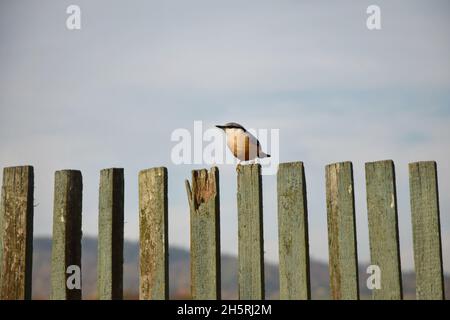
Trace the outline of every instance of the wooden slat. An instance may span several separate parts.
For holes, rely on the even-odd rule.
[[[168,285],[168,194],[167,169],[163,167],[144,170],[139,173],[139,209],[140,243],[140,285],[139,296],[141,300],[161,300],[168,299],[169,294]]]
[[[208,174],[208,170],[196,170],[192,171],[192,193],[188,180],[186,183],[190,208],[190,214],[191,236],[190,240],[191,256],[191,294],[193,299],[209,300],[220,299],[220,292],[221,288],[220,283],[220,214],[219,191],[219,170],[214,166]]]
[[[246,300],[259,300],[264,299],[264,272],[263,227],[262,189],[261,168],[260,164],[254,164],[250,165],[237,165],[238,183],[237,199],[238,205],[238,244],[239,266],[239,298]]]
[[[410,198],[411,203],[414,255],[416,278],[416,295],[417,299],[444,299],[444,285],[441,242],[438,191],[437,169],[435,161],[419,162],[409,164]]]
[[[33,206],[34,174],[33,167],[29,166],[24,166],[20,167],[15,167],[5,168],[3,172],[3,183],[1,195],[0,216],[0,300],[7,300],[31,299],[32,255],[33,233]]]
[[[401,267],[398,228],[397,201],[394,163],[390,160],[382,161],[366,163],[365,167],[369,231],[371,260],[371,264],[379,266],[381,271],[381,288],[372,290],[373,299],[384,300],[397,300],[402,299]]]
[[[278,210],[279,262],[280,292],[280,299],[288,299],[299,300],[310,299],[310,281],[309,258],[308,226],[307,207],[306,186],[303,162],[280,163],[277,176]]]
[[[327,211],[329,254],[329,262],[331,295],[333,299],[348,299],[350,300],[359,299],[358,275],[357,260],[357,247],[355,217],[353,174],[351,161],[326,165],[326,185]]]
[[[100,175],[99,200],[99,208],[98,265],[97,269],[98,277],[97,283],[98,291],[98,298],[101,300],[119,300],[123,298],[123,252],[124,230],[124,170],[120,168],[113,168],[101,170]]]
[[[71,275],[66,273],[68,267],[72,265],[77,266],[81,269],[81,240],[82,234],[81,230],[82,222],[82,176],[80,171],[74,170],[64,170],[55,172],[54,206],[53,219],[52,252],[51,271],[51,299],[58,300],[74,300],[81,299],[81,289],[69,289],[67,286],[67,277]]]

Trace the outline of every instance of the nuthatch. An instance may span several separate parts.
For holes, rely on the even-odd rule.
[[[221,129],[225,131],[227,141],[227,145],[235,157],[242,161],[246,161],[251,160],[258,158],[265,158],[271,156],[262,151],[261,146],[259,142],[256,137],[255,137],[242,126],[237,123],[231,122],[224,125],[216,125],[216,127]]]

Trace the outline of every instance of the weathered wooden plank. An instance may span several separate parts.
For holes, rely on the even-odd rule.
[[[29,166],[16,167],[4,168],[3,175],[3,183],[1,195],[0,216],[0,300],[7,300],[31,299],[32,257],[33,233],[33,206],[34,174],[33,167]]]
[[[416,299],[444,299],[444,285],[441,242],[440,219],[438,189],[437,167],[434,161],[410,163],[409,168],[410,197],[411,206],[415,268],[416,276]]]
[[[237,165],[237,178],[238,188],[237,192],[238,212],[238,244],[239,266],[239,298],[246,300],[259,300],[264,299],[265,292],[264,287],[264,266],[263,233],[262,181],[261,176],[261,166],[257,164],[249,165]]]
[[[278,214],[279,256],[280,299],[288,299],[299,300],[310,299],[310,281],[309,258],[308,226],[307,207],[306,184],[303,162],[280,163],[277,176]]]
[[[343,299],[352,300],[359,299],[358,273],[357,262],[357,247],[355,217],[353,174],[352,162],[343,162],[331,164],[326,166],[326,187],[327,209],[328,238],[329,248],[329,263],[331,295],[333,299]]]
[[[98,285],[98,298],[101,300],[119,300],[123,298],[123,252],[124,230],[124,170],[120,168],[113,168],[101,170],[100,175],[99,200],[98,266],[97,270],[98,276],[97,287]]]
[[[72,289],[67,286],[67,280],[74,272],[67,272],[69,266],[74,266],[81,270],[81,240],[82,234],[81,228],[82,224],[82,176],[80,171],[74,170],[63,170],[55,173],[54,201],[53,224],[52,249],[51,272],[51,299],[56,300],[76,300],[81,299],[81,287]]]
[[[373,289],[372,293],[373,299],[386,300],[398,300],[402,298],[401,266],[398,227],[397,200],[394,163],[390,160],[385,161],[371,162],[365,164],[367,201],[369,229],[370,248],[371,256],[371,264],[379,266],[381,273],[381,289]]]
[[[168,194],[167,169],[163,167],[149,169],[139,172],[139,209],[140,243],[140,287],[139,296],[141,300],[161,300],[168,299],[169,291],[168,286]]]
[[[187,190],[190,207],[190,216],[191,236],[190,240],[191,256],[191,294],[193,299],[208,300],[220,299],[221,292],[220,251],[220,213],[219,190],[219,172],[216,166],[209,171],[205,170],[196,170],[192,171],[192,192],[188,181],[186,181]]]

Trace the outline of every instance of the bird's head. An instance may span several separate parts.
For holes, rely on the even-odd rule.
[[[223,125],[216,125],[216,127],[225,131],[228,129],[240,129],[244,131],[245,133],[246,129],[243,126],[237,123],[231,122],[230,122]]]

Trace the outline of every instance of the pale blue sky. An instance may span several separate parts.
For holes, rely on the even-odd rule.
[[[399,225],[403,268],[410,269],[413,265],[407,170],[408,162],[433,159],[438,163],[445,270],[450,271],[450,179],[450,3],[446,1],[314,1],[10,1],[0,0],[0,167],[24,164],[34,164],[36,177],[35,235],[51,235],[53,174],[55,170],[70,168],[82,170],[84,180],[83,233],[94,237],[97,233],[98,180],[100,169],[113,166],[124,167],[126,176],[126,238],[138,238],[137,174],[140,169],[164,165],[169,169],[169,202],[170,244],[187,247],[189,243],[188,207],[183,182],[197,166],[175,166],[170,163],[171,133],[176,128],[192,129],[194,120],[204,120],[204,127],[233,120],[253,128],[280,128],[280,160],[285,161],[301,160],[305,162],[308,189],[311,255],[324,261],[328,260],[324,179],[324,165],[332,162],[350,160],[354,163],[359,255],[361,262],[369,261],[369,253],[364,174],[364,162],[392,158],[396,163],[399,205]],[[236,178],[233,166],[219,166],[221,171],[222,248],[224,252],[237,253]],[[264,177],[264,228],[266,260],[277,262],[276,177]],[[66,6],[77,3],[82,9],[82,31],[68,31],[65,26]],[[375,3],[381,7],[382,31],[369,31],[366,27],[366,7]]]

